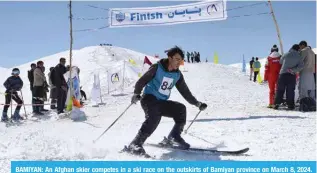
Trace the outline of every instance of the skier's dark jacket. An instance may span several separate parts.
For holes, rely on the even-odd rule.
[[[53,84],[54,85],[59,88],[62,86],[66,86],[67,85],[63,75],[65,74],[67,70],[66,67],[61,64],[59,64],[53,69],[53,73],[52,71],[53,74],[51,74],[53,78],[52,82]]]
[[[160,63],[166,72],[167,70],[168,72],[168,59],[162,59],[157,63],[153,64],[150,68],[137,82],[135,86],[134,94],[136,94],[140,95],[143,89],[155,76],[158,69],[158,63]],[[178,70],[176,70],[172,72],[177,72],[180,74],[179,78],[176,83],[176,87],[180,93],[187,101],[189,103],[193,105],[197,105],[198,102],[194,96],[193,96],[188,87],[181,72]]]
[[[20,91],[21,90],[23,86],[23,82],[19,76],[15,77],[17,76],[11,76],[3,83],[5,84],[3,84],[6,89],[6,93],[11,93],[9,92],[13,90],[13,92],[18,91]]]

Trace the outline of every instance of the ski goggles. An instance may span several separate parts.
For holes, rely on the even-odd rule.
[[[19,75],[20,73],[20,71],[19,70],[16,70],[12,71],[12,74],[15,75]]]

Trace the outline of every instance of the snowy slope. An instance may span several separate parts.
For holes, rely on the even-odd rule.
[[[201,146],[211,148],[215,147],[222,148],[231,148],[250,147],[249,153],[240,157],[191,153],[153,148],[145,145],[146,152],[156,156],[158,160],[316,160],[316,122],[315,113],[302,113],[295,111],[287,111],[267,109],[268,95],[268,87],[251,82],[242,73],[237,73],[236,68],[223,65],[217,65],[210,63],[202,63],[200,64],[184,64],[188,72],[183,73],[186,81],[193,94],[201,101],[206,102],[209,106],[206,111],[201,113],[196,121],[191,127],[188,134],[182,136],[193,146]],[[107,104],[98,108],[88,107],[83,108],[89,119],[85,122],[73,122],[67,119],[56,120],[50,117],[36,122],[28,121],[19,126],[6,128],[1,122],[0,126],[0,172],[9,172],[10,166],[10,160],[145,160],[140,158],[124,154],[117,153],[133,139],[144,119],[144,114],[139,103],[131,107],[126,113],[96,144],[92,142],[116,119],[129,104],[133,91],[133,87],[128,88],[123,95],[103,95],[103,99]],[[161,123],[153,134],[146,142],[158,142],[168,134],[173,125],[173,120],[168,118],[162,118]],[[177,89],[173,89],[171,99],[184,103],[187,107],[187,126],[199,110],[195,107],[190,105],[182,98]],[[124,49],[118,48],[112,52],[123,55],[129,52],[137,60],[138,54],[142,58],[143,54],[131,52]],[[90,64],[86,62],[84,76],[89,74],[90,65],[95,65],[98,70],[97,61],[103,61],[94,59]],[[89,52],[95,52],[95,48],[88,47],[78,51]],[[76,54],[79,59],[87,58],[87,54]],[[103,93],[107,92],[103,86]]]

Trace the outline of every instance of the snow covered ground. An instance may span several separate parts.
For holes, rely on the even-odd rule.
[[[295,111],[288,111],[267,109],[268,99],[268,86],[250,82],[248,78],[234,67],[223,65],[216,65],[207,63],[199,64],[185,64],[185,68],[189,71],[183,73],[190,89],[197,99],[208,104],[207,110],[201,113],[184,137],[192,146],[212,148],[228,148],[232,149],[246,147],[250,147],[250,151],[246,154],[241,156],[228,156],[176,151],[145,146],[145,150],[151,155],[155,155],[158,160],[302,160],[316,160],[316,113],[303,113]],[[115,125],[97,142],[93,142],[121,113],[129,105],[133,90],[133,85],[137,75],[134,71],[129,70],[131,84],[122,92],[107,94],[106,84],[103,80],[102,86],[103,100],[107,104],[96,108],[87,106],[83,108],[89,119],[84,122],[74,122],[68,119],[58,119],[54,112],[40,120],[29,120],[18,126],[5,127],[4,123],[0,123],[0,172],[10,172],[10,160],[146,160],[118,152],[133,139],[144,120],[144,114],[139,104],[133,105]],[[102,74],[107,68],[117,65],[125,58],[133,58],[139,64],[143,63],[144,54],[117,47],[108,48],[94,47],[88,47],[74,52],[74,61],[81,69],[80,77],[85,90],[89,94],[93,79],[91,73],[98,69]],[[168,118],[162,118],[161,123],[153,134],[146,142],[156,143],[161,141],[169,132],[173,125],[173,120]],[[173,89],[171,99],[182,102],[187,106],[187,126],[198,112],[197,108],[189,104],[182,98],[177,89]],[[26,102],[30,103],[29,87],[26,76],[26,71],[30,66],[26,64],[19,67],[22,73],[22,77],[25,82],[24,93]],[[41,59],[48,69],[50,65],[56,65],[60,56],[68,56],[68,51]],[[30,107],[27,107],[27,112],[31,111]],[[5,98],[0,98],[2,104]],[[10,68],[6,75],[10,75]],[[6,79],[0,78],[2,83]],[[113,52],[116,58],[112,57]],[[1,92],[5,92],[2,87]]]

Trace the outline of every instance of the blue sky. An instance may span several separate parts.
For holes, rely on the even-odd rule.
[[[265,4],[228,11],[228,19],[223,21],[184,24],[165,26],[140,27],[128,28],[108,28],[96,31],[82,32],[74,32],[74,42],[73,49],[79,49],[88,46],[98,45],[101,43],[110,43],[114,45],[127,48],[152,55],[157,54],[161,57],[165,57],[164,50],[175,45],[182,47],[186,51],[199,51],[203,62],[208,57],[210,62],[216,50],[219,56],[219,63],[226,64],[241,62],[243,54],[248,61],[252,56],[264,57],[268,55],[270,49],[273,44],[279,44],[274,23],[271,15],[255,15],[247,17],[232,18],[232,16],[239,16],[247,14],[256,14],[264,12],[269,12],[269,7]],[[22,64],[69,49],[69,36],[68,1],[60,2],[0,2],[0,19],[1,23],[0,32],[0,58],[2,67],[11,67]],[[292,44],[297,43],[302,40],[306,40],[311,47],[316,48],[316,2],[309,1],[303,2],[289,1],[273,1],[272,3],[279,26],[284,47],[284,52],[288,50]],[[146,7],[189,3],[188,1],[184,2],[179,1],[149,2],[137,1],[117,2],[105,1],[103,2],[73,1],[73,12],[74,18],[85,18],[108,17],[108,11],[89,7],[91,5],[103,8],[138,7]],[[108,20],[73,20],[73,30],[102,27],[107,25]],[[261,1],[227,1],[227,9],[229,9],[250,4],[258,3]]]

